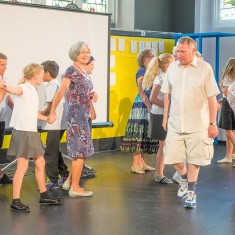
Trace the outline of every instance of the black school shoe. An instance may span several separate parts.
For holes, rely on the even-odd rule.
[[[12,184],[13,182],[14,181],[5,174],[3,174],[3,176],[0,180],[0,184],[4,185],[7,184]]]
[[[19,206],[15,205],[12,203],[10,207],[12,208],[10,209],[20,212],[25,212],[23,213],[27,212],[30,212],[30,207],[22,204],[22,206]]]
[[[55,198],[48,198],[46,199],[40,198],[39,202],[41,206],[46,205],[57,205],[62,204],[62,199],[59,197]]]

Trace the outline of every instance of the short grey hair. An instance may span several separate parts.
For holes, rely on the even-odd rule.
[[[0,52],[0,59],[2,59],[7,60],[7,56],[4,54]]]
[[[197,45],[194,39],[190,37],[186,36],[182,36],[184,37],[179,38],[177,42],[177,46],[178,44],[182,44],[186,43],[196,49],[197,49]]]
[[[77,58],[77,57],[80,53],[83,46],[84,48],[84,46],[88,48],[89,50],[90,52],[90,50],[87,43],[83,41],[79,41],[77,42],[71,46],[70,50],[69,51],[69,55],[70,59],[74,61],[75,62]]]

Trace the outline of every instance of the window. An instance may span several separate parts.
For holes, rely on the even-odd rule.
[[[220,3],[220,20],[235,20],[235,0],[221,0]]]
[[[106,13],[107,9],[107,1],[105,0],[64,0],[10,0],[13,1],[25,3],[33,3],[45,5],[60,7],[67,7],[70,3],[70,6],[76,4],[75,7],[78,6],[78,8],[82,8],[82,10],[96,12]],[[8,0],[4,0],[6,1]]]
[[[106,0],[83,0],[82,9],[88,11],[92,11],[106,13]]]
[[[214,20],[214,26],[215,28],[224,27],[235,27],[235,0],[214,0],[215,5]]]

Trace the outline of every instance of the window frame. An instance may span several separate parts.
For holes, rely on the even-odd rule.
[[[220,18],[221,10],[221,4],[225,1],[223,0],[214,0],[214,17],[213,24],[214,28],[229,28],[233,27],[234,29],[235,25],[235,17],[234,15],[234,19],[222,19]],[[234,9],[235,11],[235,7],[234,5]]]

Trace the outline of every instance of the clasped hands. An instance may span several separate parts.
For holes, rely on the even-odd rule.
[[[48,118],[47,116],[47,121],[49,124],[53,124],[57,118],[56,114],[49,114]]]

